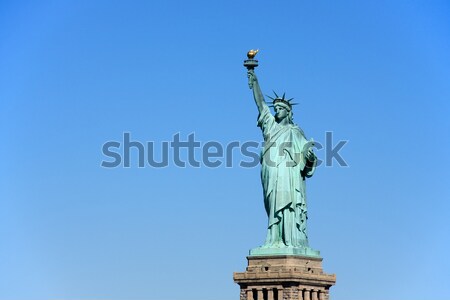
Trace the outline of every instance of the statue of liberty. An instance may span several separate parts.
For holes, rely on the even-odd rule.
[[[274,109],[275,115],[271,114],[270,110],[263,97],[254,69],[257,65],[257,61],[253,59],[254,55],[250,51],[248,55],[249,59],[244,64],[248,69],[249,86],[253,91],[253,96],[259,112],[257,124],[261,129],[264,139],[264,146],[261,153],[261,179],[263,188],[264,204],[268,217],[268,227],[266,240],[263,246],[250,251],[250,255],[295,254],[313,256],[319,256],[319,252],[309,248],[307,229],[307,210],[305,180],[314,174],[317,159],[312,150],[314,143],[307,140],[304,133],[300,127],[293,123],[292,99],[285,99],[285,93],[281,98],[276,93],[270,104]]]

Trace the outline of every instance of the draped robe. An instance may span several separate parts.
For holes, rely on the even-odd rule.
[[[264,147],[261,154],[261,178],[263,187],[264,203],[268,218],[268,232],[264,247],[280,247],[284,246],[301,247],[308,247],[308,240],[306,224],[307,216],[305,185],[305,177],[311,177],[314,173],[316,162],[315,155],[313,162],[306,162],[305,155],[309,148],[306,146],[308,142],[302,130],[295,124],[281,125],[276,122],[267,105],[264,106],[258,118],[258,126],[261,127],[264,138]]]

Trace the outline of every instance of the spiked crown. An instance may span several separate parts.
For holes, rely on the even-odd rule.
[[[283,93],[282,97],[278,96],[276,92],[274,90],[273,92],[276,98],[266,95],[268,98],[272,99],[272,103],[268,103],[270,107],[275,107],[275,105],[280,104],[284,106],[287,106],[291,111],[293,105],[297,105],[299,103],[295,103],[291,102],[294,98],[286,99],[285,97],[285,93]]]

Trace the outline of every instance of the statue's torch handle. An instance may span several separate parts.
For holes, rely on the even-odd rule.
[[[244,61],[244,66],[247,68],[248,72],[248,77],[249,81],[248,84],[250,89],[254,88],[253,87],[254,75],[253,71],[258,65],[258,60],[255,60],[254,57],[258,51],[259,50],[250,50],[247,54],[248,59]]]

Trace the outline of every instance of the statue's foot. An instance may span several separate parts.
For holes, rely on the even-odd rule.
[[[287,246],[281,241],[279,241],[277,242],[273,245],[273,247],[278,248],[283,248]]]

